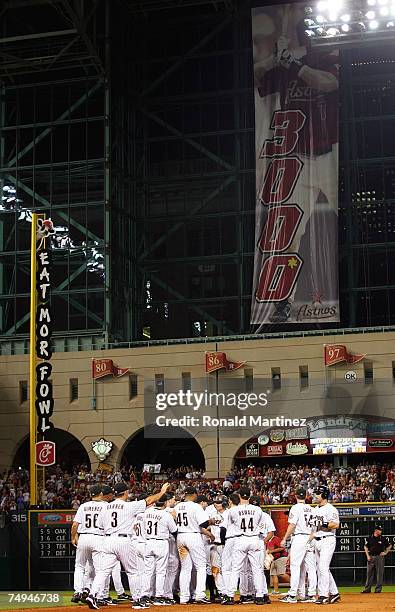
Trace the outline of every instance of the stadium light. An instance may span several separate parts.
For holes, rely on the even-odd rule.
[[[98,275],[99,277],[104,278],[105,274],[105,261],[103,252],[97,250],[101,245],[97,240],[90,243],[83,241],[80,243],[72,240],[69,235],[69,231],[67,227],[59,226],[55,226],[55,233],[52,237],[52,250],[57,251],[68,249],[70,252],[70,257],[82,254],[86,260],[87,271]],[[32,222],[32,210],[23,206],[23,200],[17,197],[17,193],[16,188],[12,185],[4,184],[2,188],[2,192],[0,204],[0,213],[18,213],[18,221]]]
[[[320,0],[315,4],[306,8],[305,29],[306,33],[313,45],[328,45],[357,44],[382,40],[393,39],[395,35],[394,21],[395,13],[395,0]]]

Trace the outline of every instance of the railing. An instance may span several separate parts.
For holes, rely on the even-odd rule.
[[[278,332],[273,332],[261,334],[243,334],[239,335],[170,339],[122,342],[118,341],[107,342],[104,334],[88,334],[82,331],[77,335],[61,335],[53,334],[54,352],[71,352],[124,349],[128,349],[140,347],[218,343],[242,341],[252,341],[270,339],[283,339],[301,337],[309,337],[342,336],[350,334],[363,334],[395,332],[395,326],[377,326],[375,327],[363,327],[336,329]],[[0,355],[29,354],[29,340],[24,336],[7,337],[3,336],[0,339]]]

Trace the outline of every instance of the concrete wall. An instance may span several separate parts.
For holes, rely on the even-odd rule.
[[[354,334],[347,336],[320,336],[225,342],[221,343],[164,345],[107,351],[56,353],[52,359],[55,408],[52,420],[56,427],[70,432],[80,440],[88,452],[93,468],[99,464],[91,449],[91,442],[103,436],[115,444],[109,462],[118,465],[127,442],[144,424],[144,384],[155,379],[155,374],[162,373],[166,379],[178,379],[181,388],[182,372],[190,372],[192,379],[205,379],[205,351],[224,351],[230,360],[246,362],[245,366],[233,372],[219,372],[219,385],[232,378],[244,378],[244,368],[253,369],[254,379],[265,379],[271,385],[271,368],[281,368],[282,389],[271,394],[266,417],[279,415],[305,417],[341,414],[395,418],[393,367],[395,363],[395,332],[384,333]],[[28,356],[0,356],[0,471],[11,464],[17,448],[28,433],[29,415],[29,404],[20,402],[19,381],[28,380]],[[118,366],[127,367],[138,376],[138,396],[129,401],[129,377],[105,378],[96,382],[96,409],[92,409],[91,360],[93,358],[112,358]],[[367,353],[366,360],[371,361],[374,369],[374,383],[368,386],[364,381],[364,361],[354,365],[340,364],[325,369],[323,358],[323,343],[330,344],[345,344],[351,353]],[[228,470],[238,449],[252,434],[247,430],[236,438],[227,438],[220,441],[219,462],[221,475]],[[217,475],[217,440],[198,435],[197,440],[205,454],[207,475]],[[300,389],[299,366],[309,366],[309,387]],[[70,381],[73,377],[79,380],[79,399],[70,402]],[[344,373],[351,369],[357,373],[358,384],[345,383]]]

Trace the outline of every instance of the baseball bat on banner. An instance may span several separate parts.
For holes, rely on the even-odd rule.
[[[288,28],[290,9],[290,5],[288,4],[284,7],[283,11],[282,24],[282,36],[287,37],[288,32]]]

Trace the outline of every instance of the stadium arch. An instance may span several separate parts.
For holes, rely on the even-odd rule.
[[[171,437],[164,437],[163,428],[154,425],[150,425],[145,428],[143,427],[134,432],[126,441],[119,454],[119,462],[120,466],[128,465],[139,468],[146,464],[161,464],[165,468],[170,467],[191,466],[201,469],[205,469],[205,457],[202,448],[195,438],[186,430],[180,427],[171,429],[176,434]],[[145,431],[154,437],[145,437]]]
[[[46,434],[46,439],[55,442],[56,446],[56,463],[65,468],[69,469],[77,465],[86,465],[90,471],[91,463],[87,450],[79,439],[69,432],[58,428],[54,428]],[[29,435],[27,435],[18,444],[13,456],[12,466],[16,468],[20,467],[29,469]]]

